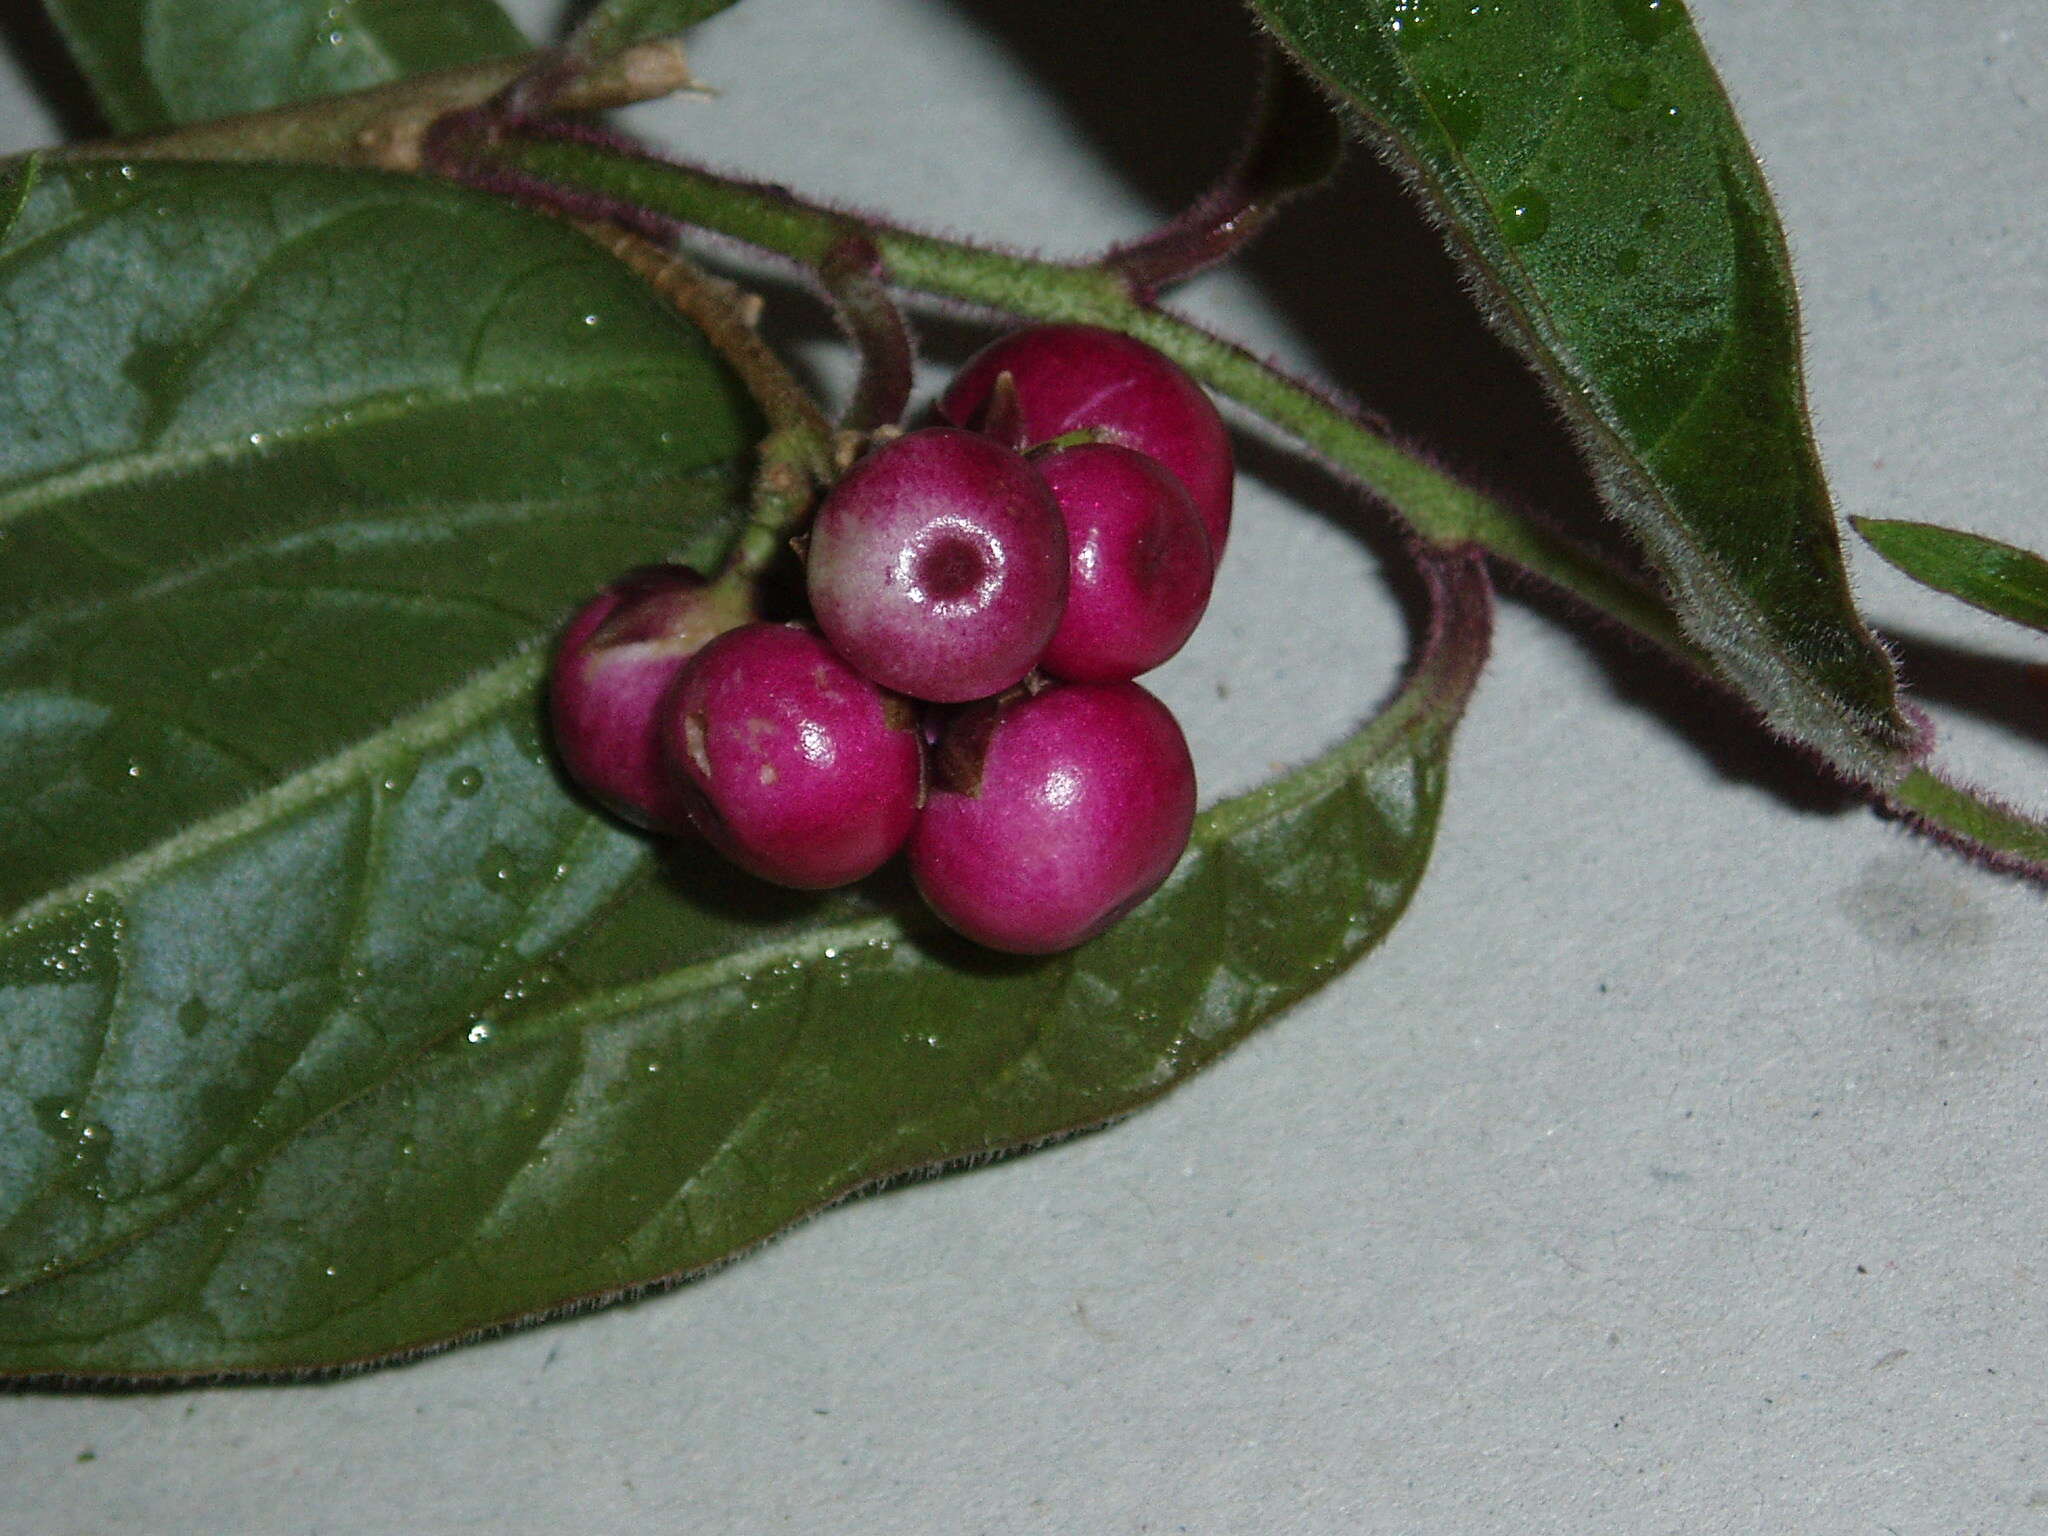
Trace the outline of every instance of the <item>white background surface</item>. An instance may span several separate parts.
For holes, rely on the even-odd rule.
[[[1977,871],[1826,795],[1714,701],[1586,646],[1578,630],[1513,601],[1461,740],[1437,856],[1411,914],[1380,953],[1159,1107],[1102,1136],[844,1207],[682,1292],[337,1385],[136,1396],[0,1398],[0,1531],[32,1533],[687,1530],[693,1532],[2014,1532],[2048,1531],[2048,1161],[2042,1158],[2048,917],[2038,892]],[[1817,426],[1845,510],[1945,520],[2048,547],[2048,7],[2026,0],[1694,0],[1694,12],[1774,181],[1803,281]],[[1135,233],[1201,181],[1241,113],[1246,74],[1228,6],[918,0],[750,0],[701,31],[697,61],[723,97],[641,110],[635,123],[711,160],[943,228],[1070,253]],[[1437,436],[1509,492],[1541,504],[1580,496],[1531,397],[1459,310],[1429,240],[1363,172],[1239,275],[1198,285],[1191,306]],[[1282,467],[1283,490],[1250,478],[1214,617],[1159,685],[1187,720],[1210,797],[1239,788],[1333,736],[1397,670],[1400,621],[1328,483]],[[1859,587],[1880,624],[2008,658],[1973,668],[1925,642],[1905,651],[1975,772],[2040,805],[2048,643],[1940,604],[1859,556]],[[55,133],[17,79],[0,79],[0,151]]]

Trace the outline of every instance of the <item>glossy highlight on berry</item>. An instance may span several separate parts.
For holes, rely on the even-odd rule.
[[[968,361],[940,400],[940,415],[957,426],[980,426],[1006,373],[1015,392],[1014,407],[1002,406],[1020,440],[1013,446],[1034,447],[1083,431],[1154,458],[1181,480],[1202,519],[1214,559],[1220,562],[1230,526],[1234,475],[1231,447],[1219,413],[1201,386],[1158,350],[1120,333],[1084,324],[1031,326],[996,341]]]
[[[986,947],[1019,954],[1049,954],[1077,946],[1107,929],[1163,883],[1188,843],[1195,809],[1195,773],[1184,737],[1168,708],[1134,682],[1057,684],[1035,695],[980,705],[959,715],[938,750],[953,782],[935,784],[908,846],[912,874],[925,901],[950,927]]]
[[[1210,597],[1214,572],[1209,538],[1181,482],[1150,457],[1106,442],[1057,448],[1032,458],[1052,489],[1067,525],[1070,554],[1069,595],[1064,615],[1039,664],[1050,674],[1070,681],[1112,681],[1132,678],[1159,666],[1178,651],[1197,627]]]
[[[799,626],[757,623],[731,632],[708,645],[686,666],[664,708],[660,747],[694,826],[734,863],[765,879],[796,888],[821,889],[853,882],[873,872],[900,848],[915,819],[922,781],[922,747],[912,707],[855,671],[816,634]]]

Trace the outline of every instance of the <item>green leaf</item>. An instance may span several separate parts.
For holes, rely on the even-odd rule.
[[[1028,1144],[1121,1115],[1164,1092],[1376,944],[1403,910],[1425,863],[1440,802],[1450,733],[1486,649],[1488,590],[1477,560],[1430,567],[1439,602],[1435,634],[1412,680],[1383,716],[1312,765],[1201,816],[1190,851],[1167,885],[1124,924],[1080,951],[1040,962],[994,957],[897,914],[915,904],[886,887],[817,898],[768,891],[701,859],[639,872],[605,916],[541,952],[587,903],[544,875],[519,887],[518,951],[533,961],[486,1005],[462,1011],[429,964],[409,963],[421,1004],[454,1028],[394,1074],[358,1071],[363,1093],[305,1129],[212,1198],[97,1263],[0,1297],[0,1374],[136,1379],[315,1370],[413,1351],[497,1325],[613,1297],[717,1263],[848,1192],[904,1172]],[[331,790],[312,780],[286,787],[297,809],[257,836],[343,846],[337,823],[382,793],[413,830],[388,840],[418,863],[398,884],[442,898],[476,886],[481,829],[533,821],[592,844],[564,862],[583,894],[618,878],[625,840],[586,819],[579,835],[519,736],[521,675],[508,669],[373,745],[382,761]],[[86,1016],[116,989],[119,942],[92,939],[117,919],[87,902],[50,919],[39,972],[21,967],[50,1012]],[[214,953],[264,946],[265,916],[245,906],[205,914]],[[118,1130],[69,1154],[97,1171],[120,1149]],[[459,763],[484,770],[465,800],[449,798]]]
[[[43,0],[115,132],[140,133],[386,83],[418,73],[523,52],[531,45],[492,0],[150,0]]]
[[[681,33],[733,5],[737,0],[599,0],[576,28],[572,45],[585,59],[599,59],[650,38]]]
[[[1605,0],[1512,4],[1490,0],[1249,0],[1286,47],[1358,113],[1369,136],[1437,215],[1495,324],[1525,352],[1565,409],[1610,501],[1667,580],[1686,628],[1778,729],[1863,781],[1886,783],[1901,772],[1913,735],[1897,706],[1892,668],[1850,602],[1830,502],[1807,422],[1794,292],[1780,228],[1759,171],[1679,0]]]
[[[0,164],[0,243],[4,243],[26,203],[41,173],[41,157],[32,154],[13,161]]]
[[[2035,553],[1975,534],[1914,521],[1853,518],[1855,528],[1881,556],[1913,579],[1981,610],[2048,633],[2048,561]]]
[[[637,867],[638,845],[588,819],[545,778],[533,707],[534,647],[589,590],[692,536],[716,548],[731,534],[734,463],[753,431],[752,415],[701,340],[596,246],[558,224],[448,187],[370,175],[218,167],[45,167],[0,249],[0,830],[0,1288],[102,1252],[188,1204],[421,1048],[597,909]],[[473,792],[503,774],[529,786],[516,803]]]

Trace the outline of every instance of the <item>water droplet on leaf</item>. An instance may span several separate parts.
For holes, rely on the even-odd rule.
[[[1623,28],[1634,42],[1643,46],[1654,44],[1680,24],[1682,12],[1675,0],[1611,0],[1615,13]]]
[[[1524,246],[1540,240],[1549,228],[1551,216],[1548,198],[1538,189],[1525,185],[1512,191],[1501,208],[1500,221],[1503,236],[1511,245]]]
[[[1606,100],[1615,110],[1627,112],[1641,108],[1648,100],[1651,82],[1648,73],[1642,70],[1631,70],[1617,74],[1608,80],[1605,90]]]

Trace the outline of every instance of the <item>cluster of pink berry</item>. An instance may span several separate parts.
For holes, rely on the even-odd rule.
[[[1201,619],[1229,526],[1233,473],[1228,441],[1213,403],[1183,371],[1153,349],[1113,331],[1063,324],[1015,332],[971,359],[939,402],[940,425],[881,440],[823,498],[803,546],[812,625],[749,622],[752,598],[676,565],[646,568],[623,577],[575,616],[563,640],[550,686],[555,743],[568,771],[597,799],[644,826],[695,831],[742,868],[782,885],[819,889],[862,879],[903,848],[923,898],[953,928],[988,947],[1025,954],[1061,951],[1103,931],[1164,882],[1187,843],[1196,803],[1192,760],[1172,713],[1131,679],[1174,655]]]

